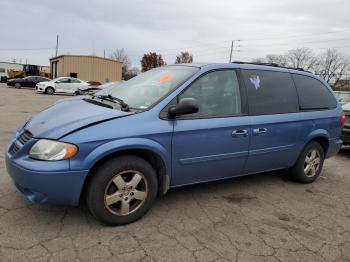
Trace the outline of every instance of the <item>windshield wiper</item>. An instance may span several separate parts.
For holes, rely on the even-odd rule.
[[[110,94],[106,95],[91,96],[94,97],[95,97],[100,99],[109,101],[114,103],[118,103],[121,107],[122,111],[130,111],[130,109],[129,105],[122,100],[122,99],[115,97]]]

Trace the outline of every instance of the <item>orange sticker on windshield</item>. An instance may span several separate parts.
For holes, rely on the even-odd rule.
[[[171,81],[173,79],[173,75],[169,73],[167,74],[166,74],[160,77],[159,82],[162,84],[166,82]]]

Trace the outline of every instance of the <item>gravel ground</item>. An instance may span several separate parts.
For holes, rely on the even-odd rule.
[[[246,177],[170,190],[167,195],[158,200],[148,214],[138,222],[126,226],[108,227],[100,225],[90,216],[85,207],[61,207],[29,203],[17,193],[6,171],[4,160],[4,154],[0,154],[0,261],[293,261],[350,261],[350,149],[344,148],[337,156],[326,161],[322,176],[316,183],[305,185],[297,184],[287,180],[282,172],[267,173]],[[8,88],[1,83],[0,88],[0,151],[5,152],[8,142],[16,127],[32,115],[65,96],[51,96],[36,94],[33,90]]]

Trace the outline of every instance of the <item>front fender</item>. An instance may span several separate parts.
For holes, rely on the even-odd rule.
[[[77,168],[81,169],[90,170],[98,161],[111,154],[125,150],[132,149],[144,149],[149,150],[155,153],[161,157],[165,165],[166,171],[166,175],[170,176],[171,166],[171,153],[167,151],[165,147],[159,143],[153,140],[144,138],[124,138],[126,139],[115,140],[102,144],[94,149],[87,155],[85,157],[83,161],[79,163],[71,163],[71,168],[73,169]]]

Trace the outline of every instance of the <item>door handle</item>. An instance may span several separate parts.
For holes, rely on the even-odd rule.
[[[232,133],[232,137],[238,138],[236,137],[246,137],[248,134],[248,130],[234,130]]]
[[[257,129],[253,129],[253,134],[254,136],[258,136],[266,133],[267,131],[267,129],[265,128],[259,128]]]

